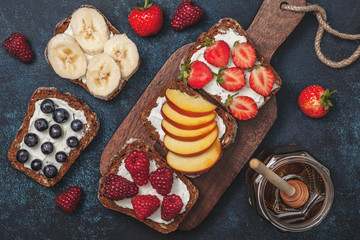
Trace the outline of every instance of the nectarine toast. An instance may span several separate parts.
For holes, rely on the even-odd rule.
[[[136,139],[129,140],[124,148],[113,157],[111,164],[107,171],[100,180],[98,198],[103,205],[108,208],[131,216],[162,233],[168,233],[176,230],[179,225],[195,203],[198,197],[199,193],[196,187],[184,176],[170,169],[163,158],[153,149],[143,141]]]

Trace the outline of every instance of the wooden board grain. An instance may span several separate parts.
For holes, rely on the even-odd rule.
[[[238,121],[238,129],[237,136],[234,143],[225,151],[223,156],[216,165],[207,172],[192,181],[198,188],[200,193],[199,199],[181,224],[179,229],[185,231],[191,230],[199,225],[210,212],[261,142],[276,120],[277,112],[276,98],[272,97],[260,110],[258,115],[253,119],[246,121]],[[105,148],[101,157],[100,168],[102,175],[109,165],[111,157],[131,138],[140,138],[155,146],[156,149],[160,149],[140,121],[140,115],[142,110],[146,105],[150,101],[157,95],[169,81],[176,78],[179,73],[179,65],[181,60],[192,44],[191,42],[174,52],[151,82],[148,87],[114,134]],[[281,0],[264,0],[254,20],[248,29],[247,33],[260,53],[269,61],[276,50],[298,24],[305,14],[299,13],[285,12],[280,9]],[[297,5],[306,5],[305,0],[290,0],[286,3]]]

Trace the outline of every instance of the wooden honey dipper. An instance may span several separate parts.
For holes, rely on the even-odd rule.
[[[307,201],[309,197],[309,192],[307,187],[302,181],[294,179],[285,181],[275,173],[265,166],[262,162],[257,159],[252,159],[249,164],[251,168],[260,174],[275,186],[280,189],[280,195],[284,203],[288,206],[294,208],[298,208],[304,205]]]

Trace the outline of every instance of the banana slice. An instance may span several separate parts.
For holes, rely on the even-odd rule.
[[[113,59],[107,54],[102,53],[93,57],[90,61],[88,65],[88,69],[86,75],[86,83],[89,90],[95,97],[106,100],[117,90],[119,89],[121,81],[121,72],[119,67]]]
[[[137,69],[139,65],[139,61],[140,57],[136,46],[134,42],[129,39],[126,34],[118,34],[109,39],[105,44],[104,48],[104,52],[110,55],[116,62],[119,66],[121,71],[122,79],[128,79]]]
[[[94,9],[90,8],[80,8],[73,13],[71,17],[70,25],[76,40],[84,51],[86,53],[92,55],[103,52],[104,45],[109,38],[110,34],[107,25],[103,16],[99,12]]]
[[[64,34],[58,34],[52,38],[49,42],[47,46],[47,58],[50,64],[54,70],[60,77],[70,79],[77,79],[85,75],[87,67],[87,61],[85,56],[82,50],[73,37],[67,34],[63,33]]]

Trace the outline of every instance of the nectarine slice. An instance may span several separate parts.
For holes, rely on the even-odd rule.
[[[220,140],[217,139],[209,149],[202,153],[198,155],[192,156],[185,156],[179,155],[169,151],[166,158],[169,165],[174,169],[181,172],[186,173],[192,173],[190,174],[199,173],[207,170],[210,168],[217,162],[221,155],[221,145]]]
[[[185,115],[190,115],[190,117],[192,113],[196,115],[199,114],[206,114],[211,112],[215,110],[217,106],[213,104],[199,96],[191,96],[186,93],[179,91],[181,90],[171,89],[167,89],[166,92],[166,97],[167,101],[179,108],[187,113],[189,113]]]
[[[165,133],[166,134],[178,139],[187,140],[194,140],[199,139],[203,137],[212,131],[217,125],[216,121],[211,122],[210,124],[204,127],[197,129],[188,130],[179,128],[172,124],[168,121],[165,119],[163,119],[161,124],[162,128]]]
[[[165,146],[168,150],[181,155],[190,155],[197,154],[204,151],[210,147],[215,141],[217,139],[218,133],[218,127],[216,126],[209,134],[202,138],[198,140],[192,141],[185,141],[176,139],[168,135],[165,135],[164,138],[163,142]]]
[[[168,119],[172,123],[173,123],[180,128],[182,128],[181,126],[185,126],[183,128],[190,127],[199,128],[205,126],[209,124],[214,120],[216,116],[216,112],[212,112],[204,116],[196,117],[190,117],[179,113],[170,107],[168,103],[164,103],[161,110],[162,113],[164,118]]]

